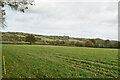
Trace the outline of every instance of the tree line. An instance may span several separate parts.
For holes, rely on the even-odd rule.
[[[88,47],[101,48],[119,48],[120,46],[120,44],[119,46],[120,42],[116,41],[105,40],[104,43],[100,44],[102,43],[95,43],[89,40],[85,41],[63,41],[58,40],[54,41],[46,41],[42,43],[53,45],[64,46],[70,46],[83,47]]]
[[[30,44],[43,45],[51,45],[64,46],[68,46],[83,47],[87,47],[102,48],[119,48],[120,45],[119,44],[120,42],[118,41],[105,40],[97,38],[98,39],[93,39],[73,38],[72,39],[76,40],[74,41],[69,40],[72,38],[68,36],[48,36],[38,35],[25,33],[19,32],[3,32],[2,35],[2,40],[0,41],[5,41],[20,42],[30,42]],[[47,40],[45,40],[40,37],[43,37],[49,39]],[[49,40],[50,38],[52,40]]]

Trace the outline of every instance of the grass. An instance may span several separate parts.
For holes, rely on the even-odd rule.
[[[118,49],[103,49],[97,48],[71,47],[56,46],[38,45],[3,45],[3,54],[1,55],[5,56],[6,60],[6,66],[7,72],[6,76],[3,72],[3,77],[6,78],[117,78],[118,76]]]
[[[49,41],[56,41],[54,39],[50,39],[45,37],[40,36],[36,36],[36,38],[41,38],[42,40]]]
[[[29,42],[19,41],[0,41],[2,43],[27,43]]]
[[[69,41],[73,41],[78,42],[81,40],[78,40],[70,38]]]

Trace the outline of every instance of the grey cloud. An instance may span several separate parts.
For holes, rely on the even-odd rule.
[[[74,37],[86,37],[93,38],[97,37],[107,39],[117,39],[118,34],[117,33],[117,3],[101,2],[79,2],[73,1],[75,2],[69,2],[66,0],[68,2],[63,1],[64,2],[57,2],[56,0],[52,2],[46,2],[49,0],[42,1],[44,0],[36,0],[36,2],[37,2],[35,6],[31,6],[27,12],[25,13],[21,13],[16,11],[12,11],[9,9],[7,9],[8,14],[9,13],[6,18],[7,19],[6,21],[8,25],[8,28],[5,29],[8,31],[16,31],[29,32],[41,34],[52,35],[66,35]]]

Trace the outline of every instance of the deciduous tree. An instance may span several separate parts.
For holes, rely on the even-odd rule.
[[[86,41],[85,44],[86,47],[94,47],[94,45],[92,41]]]
[[[34,35],[31,34],[27,36],[26,35],[25,40],[26,42],[30,42],[30,44],[33,44],[36,40]]]
[[[23,12],[25,12],[25,9],[28,9],[28,5],[33,5],[34,0],[0,0],[0,27],[4,27],[5,26],[4,21],[5,23],[5,17],[4,17],[6,14],[5,10],[3,10],[3,7],[6,5],[10,6],[12,9],[17,10]]]

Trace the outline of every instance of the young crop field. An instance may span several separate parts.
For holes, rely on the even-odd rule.
[[[119,71],[118,64],[118,49],[91,48],[79,47],[52,46],[42,45],[3,45],[2,48],[2,55],[5,56],[6,64],[6,73],[5,75],[3,70],[3,78],[117,78],[118,76],[118,69]]]

